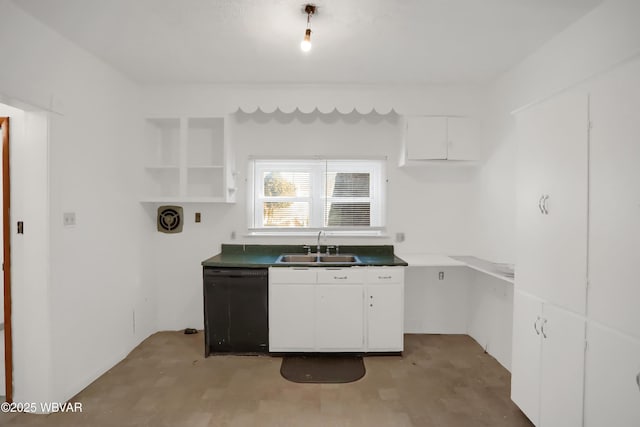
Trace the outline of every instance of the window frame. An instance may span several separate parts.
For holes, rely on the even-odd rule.
[[[249,235],[312,235],[321,230],[330,235],[357,236],[383,236],[386,229],[386,158],[330,158],[318,157],[308,158],[257,157],[249,159],[248,228]],[[263,176],[264,172],[273,172],[280,168],[288,171],[310,171],[310,197],[300,197],[264,196],[264,185]],[[263,203],[268,201],[309,202],[309,227],[262,227],[263,221]],[[370,226],[325,226],[325,206],[328,201],[361,202],[364,198],[370,205]],[[346,198],[327,196],[327,187],[326,174],[334,172],[357,173],[370,173],[369,196],[365,198],[360,197]],[[346,168],[336,167],[342,163]]]

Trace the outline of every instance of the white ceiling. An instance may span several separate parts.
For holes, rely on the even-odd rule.
[[[301,12],[305,1],[291,0],[13,0],[17,5],[71,40],[140,82],[152,84],[216,83],[480,83],[488,81],[515,64],[563,29],[599,4],[599,0],[316,0],[319,9],[311,24],[313,48],[307,55],[298,48],[306,27],[306,16]]]

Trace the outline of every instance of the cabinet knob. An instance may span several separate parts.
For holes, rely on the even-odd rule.
[[[373,304],[370,304],[370,307],[373,307]],[[639,373],[639,375],[640,375],[640,374]]]
[[[534,327],[534,329],[537,335],[540,335],[540,332],[537,325],[539,320],[540,320],[540,319],[539,315],[536,320],[535,320],[533,325]]]
[[[547,336],[545,332],[545,328],[544,327],[547,322],[547,319],[543,319],[541,326],[541,333],[546,340]]]
[[[636,376],[636,382],[639,390],[640,392],[640,371]]]
[[[370,299],[373,299],[373,296],[371,294]]]

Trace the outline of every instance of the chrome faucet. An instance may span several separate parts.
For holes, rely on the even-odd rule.
[[[320,231],[319,232],[317,238],[317,248],[316,252],[318,257],[320,256],[321,247],[320,245],[320,241],[321,235],[325,232],[322,230]]]

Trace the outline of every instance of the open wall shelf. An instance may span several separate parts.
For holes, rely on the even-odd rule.
[[[226,117],[182,117],[180,118],[150,118],[146,120],[145,153],[145,192],[140,201],[147,203],[235,203],[235,172],[228,137]]]

